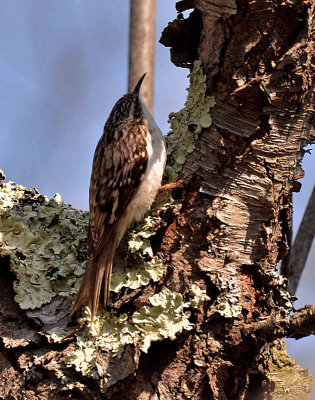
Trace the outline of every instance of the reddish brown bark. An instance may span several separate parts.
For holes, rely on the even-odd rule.
[[[216,105],[212,110],[212,125],[201,132],[194,151],[187,157],[182,172],[186,182],[173,190],[174,205],[161,213],[163,224],[152,239],[154,249],[169,269],[159,283],[148,285],[145,289],[127,290],[116,296],[114,304],[117,310],[126,313],[148,302],[148,298],[165,287],[188,296],[192,283],[205,290],[210,299],[192,311],[191,321],[194,329],[178,334],[175,341],[165,340],[154,343],[146,355],[127,345],[122,358],[99,363],[99,368],[110,369],[113,383],[103,394],[97,380],[83,376],[73,368],[65,367],[64,360],[77,346],[72,334],[61,343],[51,343],[46,333],[53,324],[65,332],[68,305],[57,297],[46,308],[27,313],[28,319],[23,320],[23,313],[13,305],[12,278],[9,273],[1,279],[9,292],[1,305],[3,329],[7,329],[8,321],[12,320],[21,337],[12,338],[12,347],[5,346],[1,353],[0,378],[3,398],[44,399],[50,398],[105,399],[176,399],[255,400],[277,398],[273,375],[269,374],[275,349],[282,350],[284,336],[296,337],[314,332],[314,308],[305,309],[288,320],[291,299],[275,270],[277,262],[286,254],[288,222],[291,211],[290,195],[301,186],[297,181],[302,175],[300,164],[304,146],[314,139],[313,94],[314,38],[314,1],[269,1],[197,0],[179,2],[179,11],[195,6],[189,19],[171,22],[162,34],[162,42],[171,47],[171,58],[176,65],[189,67],[195,59],[201,59],[209,94],[215,96]],[[9,271],[9,259],[2,253],[2,271]],[[306,386],[297,398],[303,398],[310,386]],[[284,384],[289,400],[291,389]],[[30,329],[23,334],[25,322]],[[2,340],[9,335],[1,331]],[[65,389],[66,380],[73,383]]]

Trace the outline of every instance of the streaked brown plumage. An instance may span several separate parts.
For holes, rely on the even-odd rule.
[[[86,270],[77,296],[71,311],[71,315],[82,304],[87,303],[90,307],[93,318],[99,307],[106,307],[109,296],[112,267],[115,251],[129,225],[133,219],[139,220],[150,207],[160,186],[166,157],[164,138],[151,116],[139,98],[139,90],[145,75],[143,75],[136,86],[134,92],[124,95],[115,105],[105,125],[103,134],[98,143],[94,156],[90,185],[90,216],[88,242],[88,256]]]

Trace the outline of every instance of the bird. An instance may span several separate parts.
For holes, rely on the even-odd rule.
[[[133,91],[120,98],[114,106],[105,124],[103,133],[97,145],[94,156],[89,189],[89,220],[87,262],[85,272],[77,295],[70,312],[70,316],[84,304],[89,305],[92,321],[99,309],[106,309],[109,300],[111,276],[115,251],[129,226],[133,220],[140,221],[151,206],[161,185],[166,159],[166,147],[164,137],[150,113],[140,98],[140,89],[146,73],[139,80]]]

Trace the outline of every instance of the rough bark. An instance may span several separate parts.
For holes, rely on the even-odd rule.
[[[303,147],[314,138],[312,109],[314,104],[313,81],[314,49],[314,1],[222,1],[198,0],[179,2],[178,11],[195,6],[190,17],[171,22],[162,34],[162,42],[171,47],[171,60],[177,65],[191,68],[189,93],[185,108],[170,117],[173,130],[168,137],[168,165],[166,171],[169,180],[179,173],[186,178],[169,194],[164,194],[142,226],[131,231],[122,245],[115,263],[116,272],[110,312],[98,318],[94,325],[89,325],[88,309],[84,311],[78,325],[69,324],[66,317],[84,258],[87,216],[73,211],[57,198],[49,201],[38,193],[9,184],[2,185],[1,229],[4,244],[0,249],[2,287],[6,294],[1,301],[1,389],[3,398],[44,399],[50,398],[107,399],[213,399],[217,400],[308,399],[312,378],[285,355],[284,336],[300,337],[314,332],[314,307],[307,307],[289,318],[293,300],[286,289],[285,279],[276,273],[276,265],[287,252],[286,238],[291,207],[290,194],[299,188]],[[48,257],[36,276],[28,266],[39,248],[39,260]],[[43,275],[50,284],[39,293],[38,283]],[[24,312],[13,302],[13,280],[17,300]],[[58,238],[62,246],[57,246],[52,238]],[[32,232],[33,236],[27,235],[27,226]]]

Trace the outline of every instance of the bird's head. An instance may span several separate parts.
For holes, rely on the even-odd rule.
[[[129,118],[132,119],[143,119],[143,113],[142,106],[141,104],[139,95],[141,86],[144,79],[146,75],[146,73],[141,76],[141,77],[137,83],[133,91],[125,96],[129,99],[130,99],[129,108]]]
[[[135,87],[133,91],[125,95],[119,99],[112,110],[110,115],[105,125],[104,130],[109,131],[114,129],[125,120],[142,120],[144,117],[142,107],[139,96],[141,85],[145,77],[146,72],[139,80]]]

